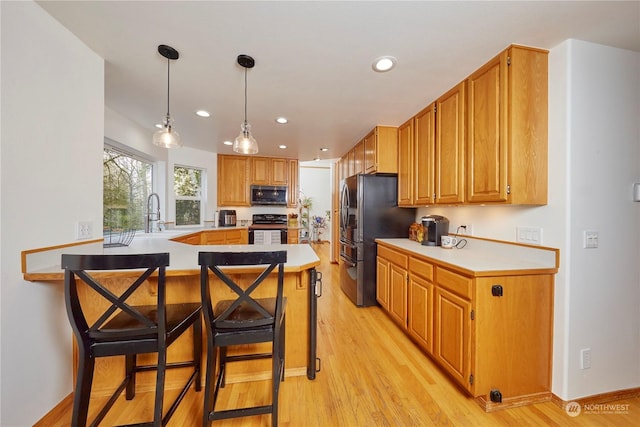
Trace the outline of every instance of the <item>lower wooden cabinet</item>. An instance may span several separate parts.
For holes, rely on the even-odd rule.
[[[433,311],[433,293],[434,285],[429,281],[414,274],[410,274],[409,279],[408,318],[408,327],[407,331],[417,344],[429,354],[433,354],[433,320],[434,316]]]
[[[196,245],[213,245],[248,244],[248,229],[235,229],[231,230],[219,229],[215,230],[206,230],[183,236],[178,237],[170,240],[177,241],[181,243]]]
[[[389,270],[390,262],[386,259],[379,256],[377,258],[376,275],[377,279],[376,294],[376,298],[379,304],[387,311],[389,311]]]
[[[552,342],[553,329],[553,296],[554,278],[552,273],[530,274],[514,274],[507,271],[492,271],[490,276],[464,274],[427,257],[378,243],[377,274],[377,300],[392,320],[403,328],[418,346],[454,380],[488,410],[541,402],[551,399]]]

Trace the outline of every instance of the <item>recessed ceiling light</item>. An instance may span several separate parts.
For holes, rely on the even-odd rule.
[[[373,70],[377,72],[385,72],[389,71],[394,68],[397,62],[396,58],[389,56],[384,56],[377,58],[374,62],[372,66]]]
[[[224,141],[223,144],[225,145],[229,145],[227,146],[233,145],[233,142],[231,141]]]
[[[288,119],[284,117],[277,117],[275,120],[276,122],[280,124],[284,124],[288,123]]]
[[[204,117],[206,118],[210,117],[211,114],[208,111],[204,110],[197,110],[195,114],[200,117]]]
[[[164,127],[163,124],[157,123],[155,125],[156,128],[161,129]]]
[[[279,145],[279,148],[281,149],[285,149],[288,147],[285,145]]]
[[[323,147],[319,149],[321,150],[319,151],[326,152],[329,150],[329,149],[325,147]]]

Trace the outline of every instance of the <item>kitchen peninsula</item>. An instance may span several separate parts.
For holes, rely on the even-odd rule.
[[[288,258],[285,268],[284,294],[287,299],[286,358],[286,376],[297,376],[306,375],[311,379],[315,378],[316,357],[315,352],[316,267],[321,263],[318,256],[309,245],[247,245],[243,244],[203,245],[181,243],[180,239],[211,229],[201,229],[188,232],[181,230],[167,230],[162,232],[137,235],[129,246],[103,248],[103,240],[81,241],[66,245],[30,250],[22,252],[22,271],[25,280],[35,282],[50,282],[54,285],[63,286],[64,273],[60,266],[60,257],[62,253],[77,254],[133,254],[159,252],[169,252],[171,265],[166,269],[167,302],[191,302],[200,301],[200,270],[197,259],[199,251],[233,252],[273,250],[287,250]],[[102,358],[96,362],[93,393],[97,395],[108,395],[117,385],[119,375],[111,375],[112,372],[120,372],[124,364],[123,358]],[[227,382],[237,382],[270,377],[270,361],[258,360],[248,363],[228,367]],[[169,360],[184,360],[190,349],[191,331],[187,331],[169,350]],[[155,373],[143,373],[137,381],[141,391],[154,389],[155,385]],[[187,377],[181,378],[181,369],[167,375],[167,389],[178,388]],[[139,303],[156,298],[153,276],[143,285],[145,292]],[[126,277],[127,272],[104,272],[102,278],[117,287],[121,278]],[[212,288],[213,297],[229,298],[221,292],[232,292],[217,285],[214,278]],[[234,275],[241,276],[251,272],[251,268],[234,268]],[[272,274],[263,285],[270,287],[276,285],[276,275]],[[247,274],[247,280],[240,276],[240,282],[250,280],[252,274]],[[206,336],[204,345],[202,358],[206,358]],[[91,295],[85,292],[86,299],[90,301]],[[77,356],[74,344],[74,361]],[[255,295],[260,296],[260,288]]]

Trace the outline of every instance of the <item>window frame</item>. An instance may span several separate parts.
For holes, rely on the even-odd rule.
[[[174,224],[176,228],[200,227],[204,224],[206,203],[206,194],[207,170],[202,167],[192,166],[180,163],[174,163],[172,166],[171,185],[173,202]],[[176,168],[181,168],[200,171],[200,181],[199,185],[200,189],[200,196],[180,196],[176,194],[175,179]],[[199,222],[196,224],[189,224],[177,225],[177,203],[182,200],[195,201],[199,201],[200,205],[200,209]]]

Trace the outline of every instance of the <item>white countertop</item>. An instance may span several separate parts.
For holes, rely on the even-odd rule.
[[[463,236],[468,241],[464,248],[445,249],[438,246],[424,246],[420,243],[404,238],[384,239],[376,239],[376,242],[380,242],[414,254],[429,258],[435,262],[460,269],[472,275],[482,275],[493,274],[497,272],[506,273],[538,270],[545,271],[558,269],[558,250],[553,248],[539,247],[479,239]]]
[[[24,261],[23,273],[28,276],[27,280],[37,280],[37,274],[63,274],[60,265],[60,255],[65,254],[138,254],[143,253],[166,252],[170,253],[170,265],[167,269],[168,274],[172,271],[199,270],[198,259],[198,252],[202,251],[221,252],[248,252],[286,250],[288,259],[285,265],[285,271],[300,271],[319,265],[320,261],[318,256],[309,244],[235,245],[190,245],[169,240],[178,236],[213,229],[211,228],[200,228],[189,230],[168,230],[148,234],[142,233],[137,234],[129,246],[120,247],[104,248],[101,241],[71,246],[63,246],[42,250],[24,251],[23,256]],[[215,228],[218,229],[232,229],[235,227]]]

